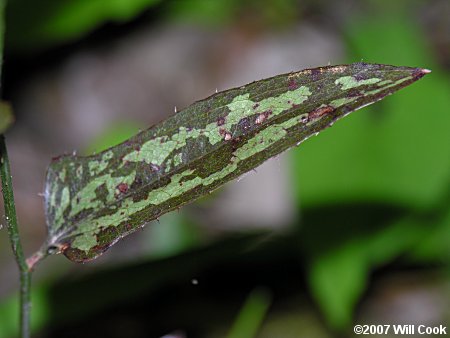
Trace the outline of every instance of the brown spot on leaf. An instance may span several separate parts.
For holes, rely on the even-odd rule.
[[[294,78],[291,78],[288,83],[288,89],[292,91],[293,90],[297,89],[298,87],[298,85]]]
[[[231,140],[232,139],[232,135],[231,134],[227,132],[226,134],[225,132],[225,135],[224,140],[227,141]]]
[[[69,155],[64,154],[62,155],[61,155],[53,157],[52,158],[51,160],[54,161],[58,161],[63,158]]]
[[[312,81],[316,81],[320,78],[321,74],[321,73],[319,69],[311,69],[310,76],[311,74],[311,79]]]
[[[217,126],[221,126],[225,124],[225,118],[223,117],[219,117],[217,121]]]
[[[326,106],[324,107],[320,107],[316,109],[309,113],[309,118],[311,119],[315,119],[320,117],[324,115],[332,113],[335,109],[334,107],[330,106]]]
[[[264,122],[270,115],[272,112],[271,110],[267,110],[258,115],[258,116],[255,121],[256,124],[260,124]]]
[[[158,170],[159,172],[161,168],[159,168],[161,167],[155,164],[151,163],[150,166],[151,170],[157,172]]]
[[[246,131],[251,128],[251,123],[250,118],[246,117],[244,118],[243,118],[238,122],[238,126],[245,131]]]
[[[259,103],[257,103],[253,105],[253,109],[257,109],[259,107]]]
[[[117,188],[119,191],[119,192],[123,194],[127,192],[129,188],[128,185],[129,184],[124,183],[120,183],[117,187]]]

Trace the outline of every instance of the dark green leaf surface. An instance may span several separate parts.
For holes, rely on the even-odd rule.
[[[192,105],[161,123],[100,154],[88,157],[62,156],[52,161],[47,174],[45,196],[48,236],[44,251],[62,252],[71,260],[81,262],[97,257],[118,240],[160,216],[212,191],[227,182],[258,166],[266,160],[316,134],[350,112],[381,99],[419,79],[429,71],[418,68],[401,67],[373,64],[356,63],[351,65],[329,66],[280,75],[216,94]]]

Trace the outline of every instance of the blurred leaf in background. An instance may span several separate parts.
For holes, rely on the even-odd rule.
[[[234,323],[227,336],[227,338],[240,338],[247,337],[245,338],[257,337],[258,330],[261,326],[269,308],[271,301],[271,295],[269,291],[262,288],[257,288],[249,294]]]
[[[298,0],[248,0],[244,1],[238,0],[217,0],[213,1],[207,0],[176,0],[169,2],[166,11],[168,18],[172,20],[212,26],[232,25],[236,24],[236,19],[245,15],[245,22],[249,23],[262,22],[266,27],[288,27],[294,23],[297,16],[295,9],[299,6]]]
[[[11,107],[7,102],[1,101],[0,102],[0,134],[2,134],[6,132],[11,126],[14,122],[14,118]]]
[[[83,151],[83,155],[89,155],[101,152],[126,140],[140,131],[141,127],[138,123],[128,120],[124,120],[126,121],[115,122],[104,128],[103,132],[95,136],[95,138],[89,142],[89,146]]]
[[[144,10],[156,4],[161,0],[68,0],[64,1],[50,0],[31,1],[27,0],[15,0],[9,2],[7,8],[7,28],[6,42],[7,48],[14,50],[39,50],[68,41],[73,41],[87,34],[93,30],[108,22],[125,22],[140,14]]]
[[[49,285],[45,283],[41,283],[38,286],[34,286],[31,293],[31,297],[33,301],[33,314],[31,317],[31,328],[32,332],[36,332],[44,327],[48,320],[50,311],[48,301],[48,297]],[[19,299],[15,293],[0,303],[0,337],[15,337],[18,335],[19,319],[17,315],[19,312]]]
[[[204,237],[205,237],[196,224],[189,220],[183,212],[172,212],[161,217],[160,220],[154,223],[149,231],[144,234],[152,259],[168,257],[183,253],[200,246],[205,243]]]

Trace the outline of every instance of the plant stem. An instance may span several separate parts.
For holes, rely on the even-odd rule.
[[[30,337],[30,308],[31,304],[30,299],[31,271],[28,266],[24,255],[20,239],[18,227],[11,176],[9,160],[4,136],[0,134],[0,175],[2,183],[2,189],[7,229],[12,248],[20,273],[20,337],[25,338]],[[5,20],[4,11],[5,13],[6,0],[0,0],[0,94],[2,89],[1,80],[3,61],[4,38],[5,24]]]
[[[7,228],[12,248],[20,273],[20,336],[23,338],[30,336],[30,294],[31,272],[26,262],[19,235],[17,220],[12,184],[9,161],[4,136],[0,134],[0,174],[2,182],[2,190],[4,202]]]

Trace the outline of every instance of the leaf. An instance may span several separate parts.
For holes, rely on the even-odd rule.
[[[6,102],[2,101],[0,101],[0,134],[2,134],[6,132],[14,122],[14,116],[12,112],[11,106]]]
[[[302,214],[302,226],[299,236],[311,294],[316,301],[328,325],[335,330],[344,330],[348,328],[353,319],[355,308],[367,288],[371,272],[403,256],[417,246],[421,239],[426,238],[439,218],[413,214],[403,209],[392,208],[392,206],[371,204],[341,204],[334,206],[315,208],[311,208]]]
[[[45,197],[48,237],[43,249],[47,253],[63,252],[70,260],[82,262],[95,258],[123,237],[142,227],[146,223],[166,213],[209,193],[229,181],[256,167],[268,159],[293,146],[331,125],[338,119],[357,109],[374,102],[414,82],[430,71],[418,68],[400,67],[372,64],[357,63],[349,65],[331,66],[312,69],[281,75],[215,94],[190,106],[177,114],[120,144],[97,155],[85,157],[65,155],[54,160],[49,167],[46,180]]]
[[[272,296],[269,290],[262,288],[255,288],[248,296],[229,332],[226,338],[256,337],[259,330],[262,325],[265,316],[266,316],[270,306]]]
[[[94,137],[94,139],[89,142],[87,149],[84,149],[82,153],[85,154],[89,154],[101,152],[126,140],[137,133],[141,129],[138,123],[131,121],[118,121],[109,125],[101,132]]]
[[[69,41],[77,39],[94,30],[106,22],[122,22],[132,19],[145,9],[157,4],[161,0],[67,0],[63,1],[45,0],[38,1],[16,0],[9,2],[7,9],[7,23],[8,27],[6,39],[8,48],[20,51],[40,50]]]

